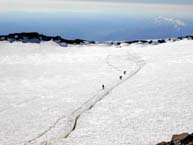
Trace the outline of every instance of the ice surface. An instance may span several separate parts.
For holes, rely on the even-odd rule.
[[[102,45],[103,44],[61,47],[52,42],[45,42],[38,44],[25,44],[18,42],[12,43],[4,42],[0,42],[0,138],[0,144],[5,145],[41,144],[47,141],[55,145],[151,145],[164,140],[169,140],[172,134],[184,132],[192,132],[193,128],[193,88],[193,72],[193,42],[190,40],[183,40],[178,42],[169,42],[165,44],[154,46],[130,45],[122,45],[122,47]],[[72,126],[73,121],[70,120],[72,116],[79,108],[83,108],[81,115],[77,121],[76,128],[67,138],[63,138]],[[96,97],[105,96],[91,110],[87,111],[87,106],[94,102],[84,103]],[[122,74],[124,70],[128,70],[126,77]],[[119,75],[123,75],[125,80],[119,80]],[[102,84],[105,84],[105,91],[101,90]]]

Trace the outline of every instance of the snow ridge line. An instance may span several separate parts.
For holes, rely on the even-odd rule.
[[[39,139],[45,135],[57,126],[57,124],[63,120],[67,119],[69,129],[68,127],[67,130],[61,136],[51,139],[41,142],[39,143],[42,145],[51,145],[59,139],[61,139],[68,138],[71,133],[75,130],[79,119],[83,113],[90,110],[91,109],[99,102],[105,97],[114,89],[132,77],[136,74],[142,69],[146,62],[139,57],[128,54],[128,59],[136,64],[136,68],[127,75],[128,76],[122,79],[122,80],[111,87],[110,88],[106,88],[106,90],[101,90],[95,95],[89,99],[73,112],[72,113],[69,117],[63,116],[56,120],[55,123],[46,130],[40,134],[36,137],[28,141],[26,141],[28,142],[24,145],[33,144],[37,145],[38,138]],[[109,61],[110,55],[108,55],[106,59],[107,64],[114,69],[120,72],[122,71],[120,69],[115,66],[112,65]]]
[[[59,118],[58,118],[52,126],[51,126],[46,130],[40,134],[36,137],[30,140],[28,140],[28,143],[32,143],[36,140],[43,136],[44,135],[56,126],[58,122],[62,119],[66,117],[67,116],[63,116]],[[28,144],[23,144],[26,145]],[[45,145],[47,145],[46,143]]]

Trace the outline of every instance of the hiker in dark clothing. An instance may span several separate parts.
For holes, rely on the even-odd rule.
[[[123,74],[126,75],[126,73],[128,72],[124,71]]]
[[[123,77],[122,76],[118,77],[120,78],[121,81]]]
[[[106,89],[105,88],[104,84],[103,86],[102,84],[102,90]]]

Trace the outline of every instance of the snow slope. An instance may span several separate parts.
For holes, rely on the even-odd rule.
[[[64,145],[149,145],[154,144],[162,140],[168,140],[172,134],[180,132],[191,132],[193,129],[193,110],[193,92],[192,87],[193,83],[192,79],[193,75],[193,40],[183,40],[176,42],[169,42],[164,44],[153,46],[133,45],[121,44],[121,46],[110,46],[103,44],[61,47],[52,42],[43,42],[39,44],[24,44],[19,42],[9,43],[4,41],[0,43],[0,129],[0,144],[5,145],[17,145],[30,144],[37,145],[41,144]],[[123,80],[118,79],[121,74],[123,76]],[[100,87],[105,84],[105,91]],[[127,70],[127,74],[123,75],[124,70]]]
[[[136,64],[132,61],[129,60],[124,48],[109,47],[105,45],[93,46],[82,46],[60,47],[56,44],[52,42],[47,42],[39,44],[34,44],[15,42],[16,43],[1,42],[0,45],[0,102],[0,115],[2,119],[0,121],[0,144],[7,145],[20,145],[25,143],[30,144],[39,144],[47,140],[51,141],[62,137],[69,132],[74,120],[70,120],[73,112],[80,112],[76,110],[97,94],[100,96],[95,99],[99,99],[105,95],[99,95],[106,93],[101,90],[102,83],[106,87],[111,87],[119,81],[119,76],[123,71],[123,69],[128,69],[128,72],[135,70]],[[83,112],[89,108],[85,108],[80,111]]]
[[[91,110],[85,113],[80,118],[76,130],[65,140],[58,143],[58,145],[116,145],[154,145],[163,140],[169,140],[172,134],[184,132],[192,132],[193,128],[193,81],[193,41],[184,40],[179,42],[163,44],[156,46],[140,47],[138,46],[122,47],[126,49],[131,53],[140,56],[146,63],[142,70],[114,90],[104,99],[100,102]]]

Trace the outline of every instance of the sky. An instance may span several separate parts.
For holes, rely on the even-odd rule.
[[[138,7],[136,6],[151,8],[153,6],[160,9],[167,5],[169,7],[172,9],[176,8],[177,10],[180,6],[180,8],[186,10],[184,9],[189,8],[190,11],[193,5],[193,1],[191,0],[72,0],[35,0],[31,1],[27,0],[1,0],[0,3],[0,10],[1,12],[14,11],[33,11],[31,12],[40,11],[53,11],[69,9],[69,10],[86,11],[88,8],[88,11],[94,8],[99,10],[105,8],[113,10],[116,6],[117,9],[123,8],[132,8],[132,6]]]
[[[103,1],[120,2],[120,1],[125,2],[134,2],[149,3],[163,3],[178,4],[193,4],[193,1],[191,0],[100,0]]]
[[[26,13],[51,13],[62,12],[77,13],[82,14],[80,13],[101,14],[121,14],[127,14],[135,16],[142,15],[146,15],[151,14],[152,16],[155,15],[166,15],[181,16],[185,17],[190,16],[191,18],[193,11],[193,0],[35,0],[31,1],[27,0],[0,0],[0,14],[5,13],[13,13],[20,12],[25,14]]]
[[[193,34],[193,0],[0,0],[0,34],[28,31],[36,31],[44,34],[53,35],[59,35],[70,39],[79,38],[104,41],[109,40],[116,40],[160,38]]]

